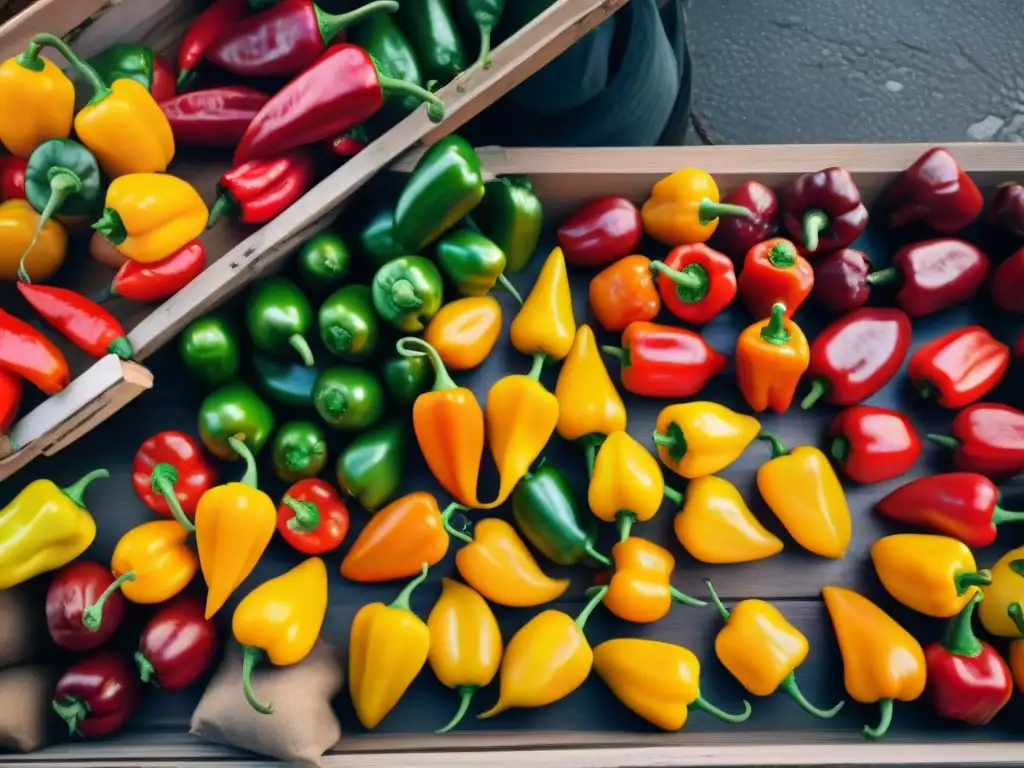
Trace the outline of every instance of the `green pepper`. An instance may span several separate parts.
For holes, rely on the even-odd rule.
[[[484,196],[484,186],[480,161],[472,146],[459,136],[452,134],[441,139],[426,151],[417,164],[401,192],[394,214],[394,237],[410,253],[418,253],[452,227],[478,205]]]
[[[88,63],[95,69],[106,84],[111,85],[116,79],[129,79],[134,80],[150,90],[152,86],[156,56],[151,48],[137,43],[115,43],[99,54],[89,59]]]
[[[276,476],[285,483],[292,483],[300,479],[316,477],[322,470],[327,460],[327,448],[325,435],[321,427],[309,421],[290,421],[282,425],[275,435],[271,448],[272,463]]]
[[[445,234],[437,241],[435,253],[440,268],[455,286],[458,294],[462,296],[484,296],[498,283],[521,303],[519,293],[503,274],[506,263],[505,254],[498,246],[483,235],[468,228],[459,228]]]
[[[501,18],[505,5],[505,0],[455,0],[457,9],[477,26],[480,36],[480,49],[478,57],[474,64],[480,64],[484,70],[491,66],[491,35]]]
[[[384,208],[376,212],[360,232],[359,237],[361,250],[373,265],[378,268],[391,259],[404,254],[406,249],[396,240],[394,229],[394,211],[390,208]]]
[[[241,359],[239,339],[232,326],[224,317],[212,315],[196,319],[186,327],[179,337],[179,349],[183,365],[187,373],[199,383],[209,388],[213,388],[223,385],[237,375]]]
[[[380,380],[368,369],[351,366],[337,366],[326,369],[318,376],[314,386],[313,395],[314,407],[327,424],[335,430],[358,431],[373,425],[380,419],[385,409],[385,394]]]
[[[228,438],[238,435],[254,454],[258,453],[265,444],[273,431],[275,422],[274,415],[270,408],[251,387],[240,381],[232,381],[210,393],[200,405],[198,415],[198,429],[201,440],[209,452],[220,459],[235,460],[238,456],[228,443]]]
[[[414,48],[408,39],[389,14],[374,14],[355,26],[348,32],[348,41],[361,47],[371,55],[376,63],[382,65],[388,76],[409,82],[422,87],[424,83],[423,75]],[[385,107],[388,111],[403,115],[413,112],[423,103],[412,95],[401,96],[386,96]]]
[[[308,299],[293,282],[281,277],[270,277],[257,282],[250,293],[246,306],[246,324],[254,345],[261,350],[274,354],[283,355],[293,348],[308,367],[314,364],[313,355],[305,336],[313,321],[313,310]]]
[[[394,498],[402,483],[405,467],[405,458],[408,435],[404,424],[398,420],[391,420],[361,434],[346,447],[338,458],[336,465],[336,477],[341,490],[347,495],[356,499],[363,508],[371,512],[376,511]]]
[[[266,397],[278,404],[292,408],[313,409],[312,396],[314,383],[319,372],[316,367],[308,367],[300,362],[275,358],[262,352],[257,351],[252,354],[252,365],[257,386]]]
[[[371,356],[377,348],[380,335],[380,323],[374,307],[371,289],[363,285],[350,285],[337,290],[326,299],[320,308],[318,318],[321,339],[329,351],[346,361],[359,362]]]
[[[411,333],[421,331],[442,306],[443,288],[441,275],[434,263],[422,256],[401,256],[386,263],[377,271],[372,282],[372,296],[374,306],[381,319],[401,330]]]
[[[415,50],[423,72],[427,78],[445,84],[466,68],[467,58],[459,33],[457,25],[446,0],[402,0],[397,14],[402,29],[408,36]]]
[[[330,231],[325,231],[316,235],[305,243],[298,251],[296,265],[297,280],[304,290],[315,295],[326,295],[340,286],[349,273],[351,265],[351,255],[349,249],[338,234]]]
[[[536,249],[540,238],[543,222],[542,204],[534,192],[530,182],[525,176],[505,176],[486,182],[484,198],[472,213],[472,222],[506,254],[506,272],[516,273],[524,268]]]
[[[431,389],[434,377],[433,369],[428,357],[407,357],[396,355],[384,361],[381,370],[385,388],[392,403],[398,406],[410,407],[419,395]]]

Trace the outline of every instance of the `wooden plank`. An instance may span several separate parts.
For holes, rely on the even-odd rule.
[[[33,35],[44,32],[62,35],[99,14],[120,3],[125,0],[43,0],[32,4],[0,26],[0,60],[4,60],[20,52],[26,46]],[[142,4],[152,0],[132,0],[133,3]]]

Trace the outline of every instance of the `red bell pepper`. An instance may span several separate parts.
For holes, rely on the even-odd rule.
[[[26,282],[23,278],[17,282],[17,287],[23,298],[45,320],[78,347],[90,355],[97,358],[113,353],[124,360],[131,359],[134,353],[125,331],[118,320],[107,310],[92,300],[72,290]]]
[[[774,304],[781,303],[785,306],[784,317],[792,317],[811,292],[816,275],[809,262],[799,254],[791,241],[781,238],[774,238],[754,245],[747,253],[738,283],[739,294],[749,313],[756,319],[762,319],[771,315]]]
[[[151,683],[166,691],[183,690],[204,675],[215,659],[218,650],[219,634],[215,623],[205,618],[204,603],[190,595],[179,595],[156,612],[143,629],[134,658],[138,669],[141,681],[145,684]]]
[[[258,224],[270,221],[299,199],[312,186],[315,170],[315,161],[307,148],[296,148],[278,156],[251,160],[228,170],[221,176],[218,185],[218,196],[211,208],[206,228],[211,228],[222,215],[229,214],[248,224]]]
[[[60,350],[48,339],[27,323],[0,309],[0,367],[28,381],[48,395],[53,395],[65,388],[70,381],[70,373],[67,362]]]
[[[927,434],[928,438],[938,444],[954,450],[953,463],[957,470],[982,474],[994,479],[1004,479],[1024,471],[1024,412],[1010,406],[996,403],[976,403],[960,411],[952,421],[952,435]]]
[[[726,367],[728,360],[726,356],[709,347],[701,335],[688,329],[640,321],[629,324],[621,336],[621,347],[601,346],[604,352],[620,360],[622,385],[628,391],[639,396],[673,398],[688,397],[696,394],[716,375]]]
[[[333,156],[346,159],[353,157],[364,149],[371,142],[364,126],[360,125],[355,125],[337,136],[329,138],[325,141],[328,152]]]
[[[909,361],[908,372],[910,379],[923,397],[936,400],[942,407],[958,409],[975,402],[993,389],[1004,376],[1008,368],[1010,356],[1009,347],[997,340],[982,326],[967,326],[947,333],[924,344],[914,352]]]
[[[13,424],[18,415],[23,395],[24,381],[19,375],[0,367],[0,437],[3,437],[3,433]]]
[[[204,493],[216,484],[216,473],[196,441],[186,433],[170,430],[157,433],[142,443],[134,458],[132,476],[132,484],[136,494],[147,507],[160,514],[173,516],[187,528],[192,529],[189,519],[194,516],[198,502]]]
[[[678,246],[670,251],[663,262],[654,260],[649,267],[655,275],[659,293],[666,308],[677,317],[687,322],[698,324],[706,323],[715,317],[733,301],[737,292],[737,281],[732,260],[702,243]]]
[[[741,264],[748,251],[759,243],[775,237],[779,229],[779,205],[777,197],[770,188],[759,182],[750,180],[742,183],[723,198],[722,203],[741,206],[751,211],[756,218],[733,216],[721,217],[709,244],[731,257],[737,265]]]
[[[906,473],[919,458],[922,448],[921,441],[907,416],[891,409],[862,405],[855,405],[843,409],[831,422],[828,433],[831,438],[829,452],[846,476],[856,482],[866,484],[882,482]]]
[[[98,304],[117,296],[138,302],[156,302],[175,294],[203,271],[206,263],[206,249],[200,241],[193,240],[165,259],[152,263],[144,263],[128,260],[120,267],[111,284],[91,298]]]
[[[814,266],[815,281],[812,291],[812,295],[816,302],[832,314],[841,314],[866,305],[871,293],[871,287],[874,282],[872,268],[867,255],[862,251],[850,248],[843,248],[823,257]]]
[[[330,484],[316,477],[298,481],[288,489],[278,509],[278,532],[297,551],[310,555],[317,555],[337,549],[343,541],[349,529],[350,519],[347,507]]]
[[[862,307],[836,320],[820,333],[811,344],[808,374],[811,378],[811,390],[801,403],[802,409],[808,409],[823,396],[836,405],[849,405],[861,402],[881,389],[900,369],[908,352],[912,335],[911,323],[906,313],[899,309]]]
[[[195,19],[180,41],[177,60],[179,72],[177,82],[179,89],[184,89],[193,80],[195,67],[201,62],[206,51],[214,42],[227,34],[246,18],[248,11],[247,0],[215,0]]]
[[[788,188],[783,198],[783,221],[791,237],[809,253],[824,253],[851,245],[865,229],[868,221],[868,212],[862,202],[860,193],[850,173],[842,168],[833,167],[801,175]]]
[[[112,652],[106,651],[92,654],[77,661],[65,670],[56,685],[52,706],[57,715],[67,723],[70,734],[90,738],[110,735],[121,729],[138,708],[141,695],[141,686],[133,667],[120,656]]]
[[[621,197],[605,197],[591,200],[564,220],[557,231],[556,241],[569,265],[584,267],[601,267],[635,253],[642,239],[643,231],[640,210],[630,201]]]
[[[0,202],[15,199],[26,199],[25,186],[25,177],[28,159],[11,156],[0,156]]]
[[[176,95],[159,103],[170,125],[177,146],[233,146],[237,144],[258,112],[270,99],[269,95],[247,86],[223,86]]]
[[[1020,314],[1024,314],[1024,248],[1020,248],[997,267],[990,282],[990,289],[993,300],[997,306],[1006,311]]]
[[[934,147],[926,152],[896,178],[883,192],[877,201],[878,208],[885,213],[889,227],[901,227],[914,222],[922,222],[942,234],[954,234],[973,222],[982,211],[983,199],[978,187],[962,169],[949,151],[941,147]]]
[[[997,190],[991,202],[987,216],[987,222],[989,226],[1007,231],[1013,236],[1020,239],[1024,239],[1024,186],[1017,182],[1008,182],[1001,185]]]
[[[87,628],[83,621],[84,611],[98,600],[114,582],[115,578],[108,567],[94,561],[79,560],[64,567],[55,574],[48,587],[45,600],[46,619],[50,636],[59,647],[73,651],[87,651],[96,649],[110,639],[123,621],[127,605],[120,590],[113,591],[106,599],[101,622],[93,629]]]
[[[380,110],[386,93],[414,96],[429,104],[427,115],[437,123],[444,117],[443,103],[431,92],[414,84],[382,75],[368,53],[358,46],[343,43],[331,46],[320,58],[278,91],[256,115],[238,144],[233,161],[236,166],[257,158],[278,155],[291,149],[316,142],[341,133],[353,126],[365,122]]]

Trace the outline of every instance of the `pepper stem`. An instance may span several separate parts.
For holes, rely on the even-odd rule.
[[[118,212],[114,209],[109,207],[105,207],[101,216],[96,222],[91,225],[92,229],[102,234],[112,245],[116,246],[122,244],[127,238],[127,231],[123,222]]]
[[[97,599],[95,603],[84,609],[82,615],[82,624],[89,632],[95,632],[101,629],[104,606],[109,597],[117,591],[124,583],[135,580],[136,576],[135,571],[128,571],[115,579]]]
[[[651,272],[665,277],[674,283],[676,296],[681,301],[687,303],[698,303],[707,296],[710,285],[710,278],[707,271],[701,264],[695,263],[686,264],[682,269],[677,270],[659,261],[652,261],[649,266]]]
[[[299,355],[304,365],[308,367],[314,366],[315,360],[312,351],[308,342],[303,335],[299,333],[294,333],[289,338],[289,344]]]
[[[546,357],[544,353],[538,353],[533,355],[531,364],[531,368],[527,375],[531,379],[538,381],[542,372]]]
[[[463,531],[457,529],[451,525],[450,520],[454,513],[458,510],[465,509],[462,505],[455,503],[451,503],[441,513],[442,526],[449,535],[467,544],[472,543],[474,539],[468,534]]]
[[[254,456],[248,446],[243,441],[244,435],[236,435],[227,437],[227,442],[234,452],[245,460],[246,464],[246,470],[239,482],[253,488],[257,488],[258,476],[257,468]]]
[[[771,266],[780,269],[788,269],[793,268],[796,263],[797,253],[792,243],[787,240],[780,240],[768,250],[767,260]]]
[[[998,526],[1005,523],[1024,522],[1024,512],[1008,510],[1001,507],[997,504],[993,509],[992,518],[992,525]]]
[[[629,363],[629,348],[603,345],[600,348],[602,352],[620,361],[622,367],[628,367]]]
[[[427,116],[433,123],[441,122],[444,118],[444,104],[436,95],[414,83],[389,77],[381,73],[378,68],[378,79],[381,91],[386,95],[412,96],[427,104]]]
[[[1018,602],[1012,602],[1007,607],[1007,614],[1016,627],[1019,634],[1024,638],[1024,610]]]
[[[672,597],[676,602],[693,607],[704,607],[708,605],[707,602],[690,596],[678,590],[674,587],[670,586],[670,593]]]
[[[63,494],[78,506],[84,509],[84,492],[93,480],[109,478],[109,471],[105,469],[97,469],[87,474],[70,486],[61,489]]]
[[[954,436],[929,433],[926,436],[929,440],[939,445],[952,450],[958,449],[961,445],[961,442]]]
[[[80,734],[78,724],[88,716],[90,710],[88,704],[84,701],[76,697],[70,696],[64,696],[63,702],[58,702],[56,699],[51,702],[54,712],[68,725],[70,735]]]
[[[698,690],[697,696],[690,705],[713,716],[725,722],[736,724],[746,721],[749,717],[752,711],[750,703],[745,700],[743,701],[744,711],[741,715],[728,714],[703,698]]]
[[[587,621],[594,610],[608,592],[608,586],[602,586],[595,590],[588,603],[578,615],[575,620],[575,625],[582,633]]]
[[[239,206],[235,198],[228,191],[222,191],[218,196],[211,207],[206,226],[206,229],[211,229],[220,218],[225,215],[234,215],[239,210]]]
[[[479,55],[475,63],[480,65],[482,69],[489,69],[491,66],[491,43],[492,25],[486,23],[478,22],[478,26],[481,42]]]
[[[618,528],[619,538],[620,542],[624,541],[629,538],[632,526],[637,522],[637,517],[635,513],[626,510],[622,510],[616,513],[615,520]]]
[[[829,219],[826,213],[820,210],[810,210],[804,213],[803,224],[804,247],[810,252],[816,251],[819,245],[820,233],[826,230],[829,224]]]
[[[95,304],[103,304],[118,295],[113,282],[89,297]]]
[[[89,106],[94,105],[113,93],[112,90],[104,81],[97,71],[77,55],[65,41],[54,35],[46,33],[41,33],[34,36],[26,50],[26,55],[35,55],[40,47],[51,47],[64,57],[82,77],[86,79],[95,92],[88,102]]]
[[[429,567],[427,562],[423,562],[421,566],[421,573],[409,582],[389,606],[389,608],[400,609],[406,610],[411,612],[411,608],[409,602],[412,593],[427,577]]]
[[[244,695],[246,700],[254,710],[265,715],[274,713],[274,706],[271,702],[264,704],[257,699],[252,688],[252,674],[256,665],[261,661],[264,654],[262,649],[252,646],[243,646],[242,686]]]
[[[881,712],[881,718],[879,723],[876,727],[866,726],[863,727],[863,732],[869,739],[876,740],[882,738],[888,730],[891,724],[893,712],[893,699],[889,698],[884,698],[879,701]]]
[[[698,203],[698,210],[699,224],[704,225],[709,224],[717,218],[725,216],[736,216],[754,222],[759,220],[756,214],[750,209],[744,206],[722,203],[705,197]]]
[[[681,505],[684,499],[683,494],[670,486],[665,485],[663,491],[663,497],[678,505]]]
[[[176,81],[177,88],[176,89],[178,93],[182,93],[186,91],[196,76],[194,71],[186,68],[179,71],[178,77]]]
[[[789,454],[788,450],[778,437],[771,433],[763,431],[757,435],[757,439],[768,442],[771,446],[772,454],[771,458],[774,459]]]
[[[833,717],[845,706],[845,701],[841,701],[831,709],[823,710],[810,703],[799,688],[795,678],[795,672],[791,672],[779,685],[778,689],[783,691],[789,695],[800,707],[813,716],[824,719],[828,719]]]
[[[587,467],[588,478],[593,476],[596,455],[600,442],[600,435],[592,434],[581,439],[584,447],[584,454],[586,469]]]
[[[812,379],[811,389],[801,402],[801,408],[804,410],[811,408],[817,401],[829,391],[830,387],[829,382],[822,377],[816,377]]]
[[[964,595],[971,587],[978,586],[986,586],[992,584],[992,573],[987,569],[983,569],[975,572],[960,572],[954,575],[954,583],[958,597]]]
[[[868,274],[865,278],[866,283],[873,286],[884,285],[888,285],[896,281],[899,275],[898,270],[893,267],[889,267]]]
[[[612,566],[612,561],[607,556],[595,550],[592,544],[587,544],[584,548],[584,553],[588,555],[592,559],[602,565],[607,566]]]
[[[724,622],[728,622],[730,616],[730,612],[721,601],[713,587],[712,582],[708,579],[704,579],[705,586],[707,587],[713,606],[714,605]]]
[[[418,309],[422,304],[422,300],[417,294],[412,282],[405,278],[401,278],[394,281],[391,286],[390,293],[391,302],[398,308],[402,310],[411,310]]]
[[[951,654],[958,657],[974,658],[980,655],[983,650],[983,645],[974,632],[972,624],[976,606],[983,598],[982,591],[976,591],[957,616],[949,623],[942,647]]]
[[[431,391],[454,389],[458,387],[448,372],[444,363],[436,349],[429,342],[417,337],[403,337],[396,342],[396,350],[401,357],[412,358],[427,356],[430,360],[435,372],[435,381]]]
[[[399,3],[395,0],[375,0],[343,14],[334,14],[323,11],[317,4],[312,5],[323,45],[328,46],[345,29],[357,23],[363,19],[378,12],[394,13],[399,9]]]
[[[338,353],[343,353],[349,351],[354,340],[352,334],[342,326],[332,325],[333,326],[322,327],[321,332],[327,345],[331,351]]]
[[[521,305],[523,304],[523,300],[519,292],[507,277],[503,273],[498,275],[496,282],[499,285],[517,301]]]
[[[451,720],[443,727],[435,731],[436,734],[447,733],[459,724],[464,717],[479,686],[471,685],[465,685],[463,686],[458,686],[454,689],[460,697],[460,704],[457,711]]]
[[[669,422],[665,429],[664,433],[655,430],[652,435],[655,446],[659,447],[666,448],[669,456],[676,463],[680,462],[686,455],[688,447],[685,435],[681,426],[676,422]]]
[[[150,481],[152,490],[164,498],[173,517],[189,532],[194,531],[194,526],[182,510],[174,488],[179,479],[179,474],[176,468],[168,463],[159,463],[152,469]]]
[[[310,532],[316,530],[320,523],[320,512],[318,507],[315,503],[308,501],[300,501],[286,495],[281,502],[290,508],[294,514],[287,522],[288,529],[297,532]]]
[[[27,283],[31,282],[25,267],[25,260],[35,246],[42,231],[46,224],[70,196],[81,191],[82,185],[80,177],[70,169],[56,167],[51,169],[50,186],[50,195],[44,208],[41,213],[31,240],[21,257],[18,265],[17,274],[20,281]]]
[[[156,672],[155,668],[148,658],[140,650],[135,652],[134,656],[134,660],[139,671],[140,680],[144,684],[149,684],[158,685],[156,678]]]
[[[791,334],[785,327],[784,321],[785,305],[778,302],[773,304],[771,313],[768,323],[761,328],[760,333],[761,339],[767,343],[776,346],[783,346],[789,341]]]
[[[829,449],[829,453],[835,461],[841,464],[845,461],[849,454],[850,446],[850,441],[846,438],[841,436],[837,436],[830,442]]]

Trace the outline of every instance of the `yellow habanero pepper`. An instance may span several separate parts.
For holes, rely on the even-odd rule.
[[[713,178],[707,172],[694,168],[685,168],[663,178],[655,184],[648,199],[642,207],[641,216],[645,233],[669,247],[706,242],[715,231],[721,216],[737,216],[756,221],[756,215],[746,207],[720,203],[719,190]]]
[[[62,489],[50,480],[42,479],[31,482],[0,511],[0,590],[7,589],[39,575],[62,567],[82,554],[94,540],[96,532],[95,522],[85,506],[83,496],[86,489],[93,480],[110,477],[107,470],[98,469],[86,475],[72,485]]]
[[[735,359],[738,386],[750,408],[760,413],[767,409],[780,413],[788,409],[792,402],[801,377],[809,367],[810,351],[805,334],[794,322],[784,317],[785,305],[776,302],[769,320],[755,322],[742,331],[737,340]]]
[[[687,721],[689,708],[694,707],[728,723],[742,723],[750,717],[751,709],[749,702],[744,701],[744,712],[740,715],[728,714],[702,698],[699,687],[700,662],[691,651],[681,646],[655,640],[640,638],[619,638],[601,643],[593,649],[593,668],[611,690],[618,700],[640,717],[666,731],[680,730]]]
[[[757,470],[757,486],[764,500],[796,542],[809,551],[822,557],[841,558],[849,544],[852,532],[852,523],[848,505],[840,482],[829,460],[821,450],[811,446],[800,446],[789,452],[774,435],[763,433],[758,438],[769,441],[772,447],[772,458]]]
[[[206,205],[193,187],[185,181],[167,174],[141,173],[122,176],[108,186],[103,216],[91,227],[103,235],[126,257],[140,263],[150,263],[162,260],[202,233],[205,229],[208,212]]]
[[[1024,603],[1024,546],[1009,551],[1002,556],[991,569],[991,584],[981,588],[985,597],[978,606],[977,610],[981,623],[987,632],[998,637],[1019,637],[1023,635],[1013,617],[1013,613],[1021,613],[1021,607]]]
[[[562,360],[570,351],[576,331],[566,264],[562,250],[557,247],[552,250],[544,264],[530,292],[510,326],[510,339],[513,347],[523,354],[534,356],[542,355],[550,360]]]
[[[692,557],[701,562],[716,564],[751,562],[773,556],[783,550],[783,542],[764,527],[750,511],[737,488],[725,479],[711,475],[689,481],[685,493],[685,503],[675,517],[674,528],[677,539]]]
[[[426,579],[428,567],[424,562],[420,575],[408,583],[391,605],[377,602],[362,607],[353,619],[350,631],[349,656],[349,688],[356,715],[362,725],[371,730],[377,726],[398,702],[427,662],[431,643],[430,629],[411,609],[409,599],[414,589]]]
[[[448,578],[442,578],[442,594],[428,616],[427,625],[430,635],[429,663],[435,675],[442,684],[459,694],[460,705],[454,717],[435,733],[446,733],[458,725],[466,714],[477,690],[490,684],[498,672],[503,650],[501,634],[497,620],[487,601],[471,588]]]
[[[51,139],[67,138],[71,132],[75,101],[74,85],[58,66],[39,55],[40,47],[60,39],[47,33],[34,36],[23,53],[0,64],[0,141],[11,154],[27,159],[39,144]]]
[[[627,539],[634,523],[649,520],[656,514],[667,494],[671,496],[676,492],[666,488],[661,470],[656,459],[639,443],[623,430],[609,435],[598,451],[588,489],[588,500],[591,511],[600,520],[618,524],[620,540]]]
[[[882,717],[877,727],[864,726],[863,733],[875,740],[884,736],[891,723],[894,699],[906,702],[916,700],[924,692],[926,681],[926,664],[923,649],[914,637],[871,601],[854,591],[829,585],[821,591],[835,630],[844,666],[845,689],[853,699],[864,704],[880,702]]]
[[[695,607],[704,607],[707,603],[687,595],[672,586],[671,579],[675,566],[675,558],[668,550],[653,542],[630,535],[612,546],[611,553],[614,567],[603,602],[606,608],[618,618],[635,623],[651,623],[662,620],[668,613],[674,601]]]
[[[491,296],[460,298],[443,306],[431,320],[424,331],[423,339],[435,348],[447,368],[458,371],[470,370],[480,365],[492,351],[502,329],[502,310],[497,300]]]
[[[658,415],[653,438],[659,457],[664,465],[684,478],[693,479],[716,473],[733,463],[760,432],[760,423],[756,418],[738,413],[722,405],[705,400],[667,406]]]
[[[228,483],[209,489],[199,500],[194,519],[196,542],[201,567],[208,589],[205,615],[209,619],[221,608],[233,592],[252,571],[268,545],[276,529],[277,517],[276,507],[268,495],[257,488],[257,466],[252,453],[242,441],[232,436],[227,439],[233,450],[246,460],[247,468],[241,481]]]
[[[62,265],[65,259],[68,239],[66,231],[60,223],[52,219],[45,223],[39,233],[38,239],[32,244],[33,238],[41,216],[26,200],[14,199],[0,203],[0,280],[18,280],[18,268],[24,254],[24,269],[34,282],[42,282],[53,276]]]
[[[950,618],[959,614],[981,586],[992,583],[992,573],[986,570],[978,570],[974,556],[966,545],[956,539],[947,536],[927,534],[896,534],[883,537],[872,545],[870,555],[879,578],[888,593],[902,604],[920,613],[937,618]]]

